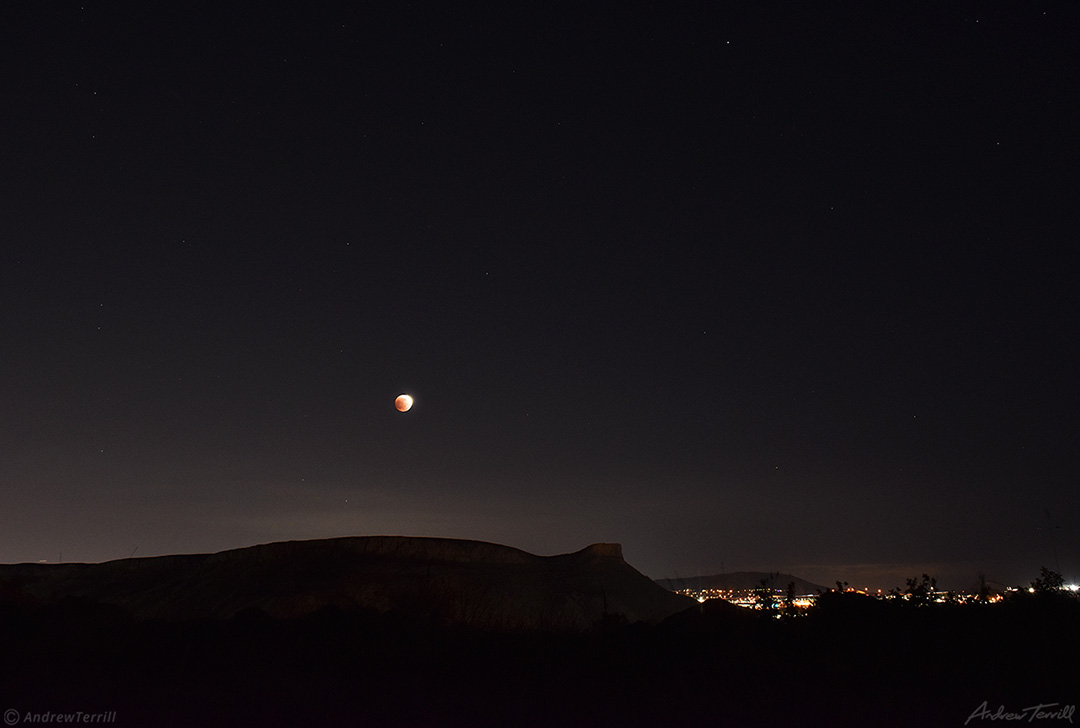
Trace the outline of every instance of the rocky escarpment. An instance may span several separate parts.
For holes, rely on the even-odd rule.
[[[625,562],[619,544],[595,544],[572,554],[540,556],[493,543],[450,539],[376,536],[272,543],[216,553],[127,559],[99,564],[25,564],[0,566],[0,599],[31,604],[53,603],[71,596],[119,606],[138,619],[229,618],[244,610],[260,610],[276,618],[298,617],[328,606],[406,613],[445,623],[462,623],[485,628],[581,630],[606,618],[656,622],[693,604],[692,600],[667,592]]]

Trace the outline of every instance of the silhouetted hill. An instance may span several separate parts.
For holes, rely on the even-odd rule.
[[[734,572],[707,576],[697,576],[684,578],[662,579],[655,580],[657,584],[670,591],[686,589],[698,590],[709,589],[742,590],[759,588],[763,578],[769,583],[770,587],[786,591],[791,582],[795,582],[795,591],[797,595],[815,594],[828,588],[807,581],[789,574],[777,574],[765,572]]]
[[[376,536],[272,543],[217,553],[126,559],[98,564],[34,564],[0,565],[0,593],[6,601],[48,605],[72,597],[120,606],[137,619],[229,618],[244,610],[260,610],[274,618],[293,618],[325,608],[364,608],[415,615],[443,623],[460,623],[487,628],[585,630],[606,617],[655,623],[693,604],[689,599],[666,592],[624,561],[619,544],[595,544],[572,554],[544,557],[492,543],[449,539]]]

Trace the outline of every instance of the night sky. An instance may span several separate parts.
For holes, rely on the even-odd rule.
[[[0,8],[0,393],[0,562],[89,561],[231,548],[278,540],[388,534],[484,539],[548,555],[606,540],[622,543],[627,561],[653,578],[744,570],[787,571],[815,581],[887,588],[926,570],[957,589],[987,579],[1027,584],[1043,565],[1080,577],[1077,323],[1080,228],[1080,3],[1046,3],[628,3],[608,11],[517,3],[495,11],[390,3],[282,10],[247,4],[205,12],[181,3],[10,2]],[[404,391],[416,398],[412,411],[399,414],[393,400]]]

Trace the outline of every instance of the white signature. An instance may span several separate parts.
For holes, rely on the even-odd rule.
[[[965,726],[972,720],[976,718],[981,719],[1015,721],[1017,720],[1031,722],[1035,720],[1056,719],[1068,720],[1072,724],[1076,705],[1063,705],[1056,703],[1040,704],[1024,708],[1017,712],[1006,711],[1004,705],[999,705],[996,711],[992,712],[988,706],[988,701],[984,701],[965,721]]]

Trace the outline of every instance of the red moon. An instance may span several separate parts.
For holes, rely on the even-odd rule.
[[[405,412],[411,408],[413,404],[413,398],[406,394],[400,394],[395,401],[395,406],[398,411]]]

